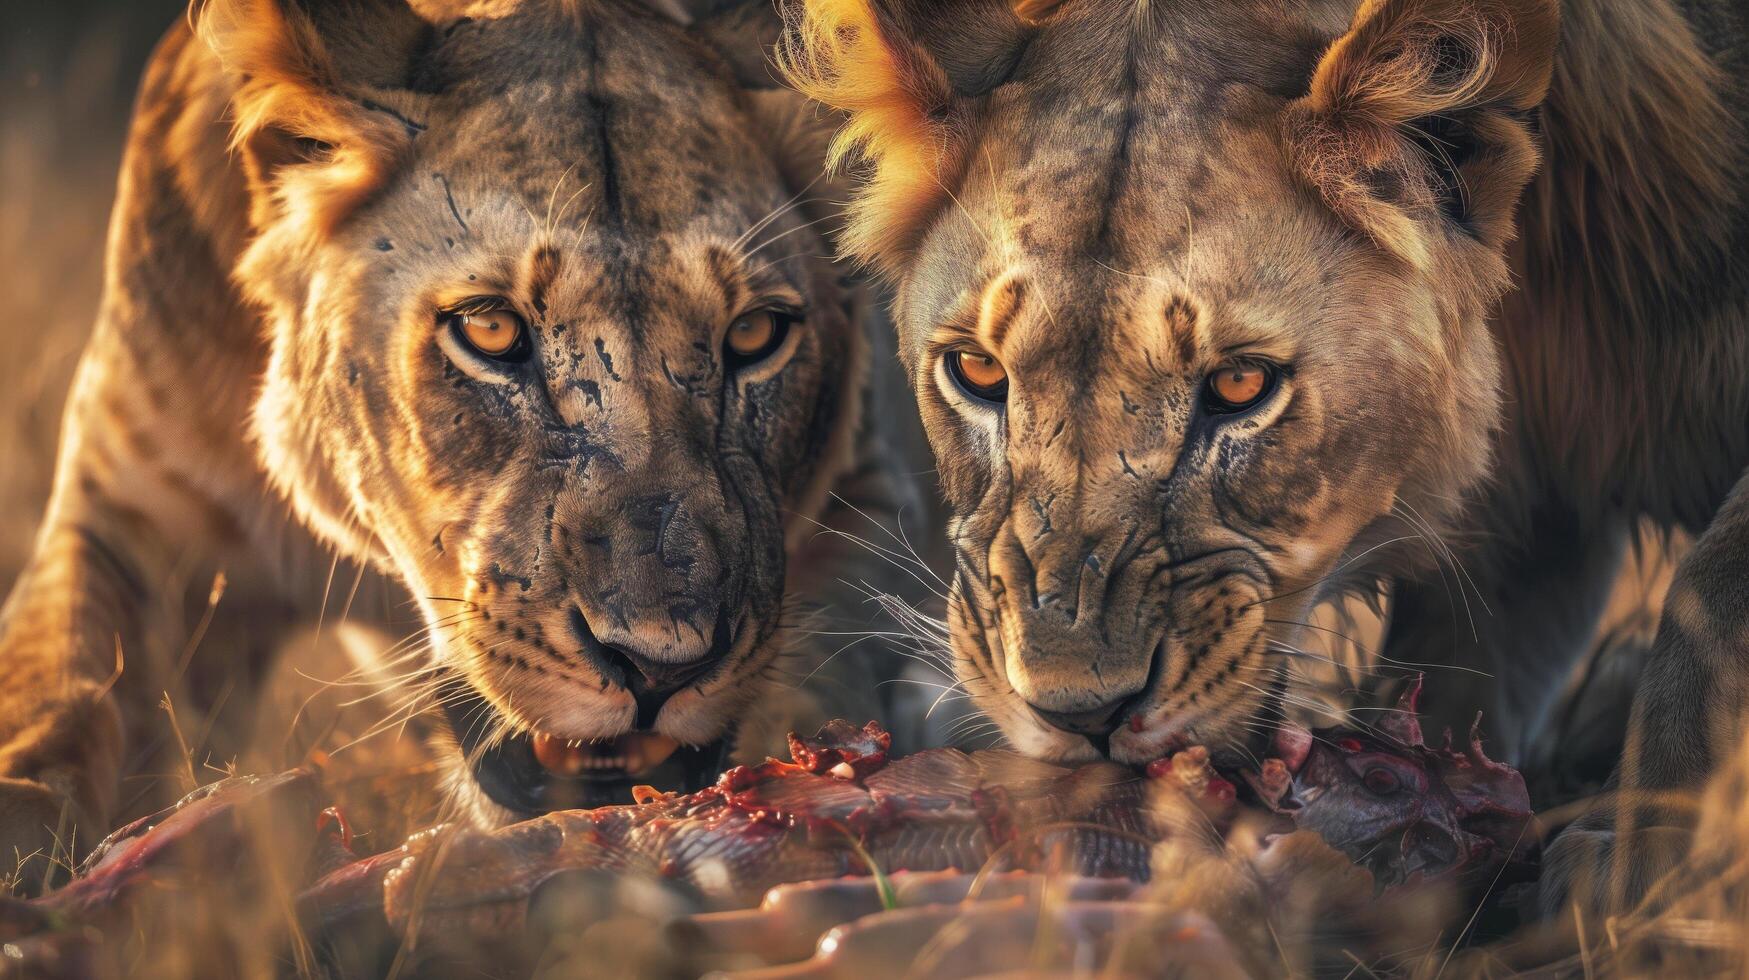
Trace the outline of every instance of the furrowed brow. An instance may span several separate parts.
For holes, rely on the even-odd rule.
[[[539,313],[545,314],[547,294],[560,275],[561,254],[549,244],[544,243],[531,248],[518,275],[522,285],[522,294],[527,296],[532,307]]]
[[[759,301],[776,302],[799,308],[806,304],[807,293],[793,275],[786,257],[761,261],[750,255],[719,246],[713,246],[706,252],[706,265],[709,273],[730,306],[738,310]]]
[[[1027,295],[1025,284],[1017,272],[1011,270],[991,279],[981,294],[975,329],[984,347],[991,352],[999,352],[1010,328],[1023,308]]]
[[[1265,356],[1281,360],[1290,359],[1295,347],[1292,336],[1279,329],[1270,329],[1268,325],[1242,320],[1205,309],[1202,316],[1203,338],[1209,351],[1216,356],[1223,358],[1245,355]]]

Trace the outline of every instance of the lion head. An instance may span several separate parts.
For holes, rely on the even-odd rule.
[[[422,611],[447,684],[439,692],[486,797],[511,814],[613,799],[632,779],[662,783],[673,766],[705,767],[777,656],[787,548],[844,462],[863,356],[848,293],[804,204],[822,152],[804,101],[772,80],[766,54],[781,24],[758,3],[685,27],[627,0],[477,4],[452,17],[394,0],[308,5],[277,0],[209,0],[199,26],[234,81],[235,142],[250,185],[253,236],[235,276],[266,315],[269,365],[252,423],[266,466],[302,518],[350,553],[368,556],[406,584]]]
[[[1558,21],[1553,1],[1461,0],[1200,4],[1105,0],[1010,4],[996,0],[807,0],[791,5],[782,63],[798,88],[846,113],[835,153],[862,168],[847,241],[894,283],[900,341],[950,501],[957,564],[949,618],[961,680],[1019,748],[1046,757],[1152,760],[1181,740],[1237,746],[1282,702],[1282,655],[1333,573],[1403,531],[1385,521],[1394,509],[1437,524],[1486,472],[1500,410],[1498,357],[1485,318],[1505,286],[1514,206],[1538,159],[1531,115],[1547,88]]]

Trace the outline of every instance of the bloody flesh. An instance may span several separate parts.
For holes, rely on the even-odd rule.
[[[680,885],[718,907],[748,906],[779,883],[879,872],[1061,867],[1084,875],[1148,879],[1152,847],[1173,832],[1153,816],[1162,792],[1198,807],[1215,833],[1248,815],[1276,832],[1309,829],[1370,872],[1379,889],[1416,882],[1484,880],[1525,854],[1531,812],[1518,773],[1487,759],[1474,735],[1465,751],[1425,746],[1413,714],[1416,691],[1409,692],[1391,721],[1372,730],[1283,728],[1261,769],[1239,775],[1248,792],[1210,765],[1208,751],[1193,746],[1146,768],[1145,775],[1106,762],[1066,769],[1003,751],[929,750],[888,762],[884,731],[833,721],[812,738],[791,737],[793,759],[731,769],[714,786],[693,794],[639,793],[639,805],[558,812],[490,832],[461,829],[417,837],[395,855],[343,870],[312,888],[304,898],[319,921],[333,923],[374,902],[379,879],[381,912],[398,931],[415,922],[433,931],[512,927],[541,883],[560,873],[587,870],[654,878]]]
[[[339,812],[323,810],[316,781],[307,774],[225,780],[196,794],[179,807],[114,834],[72,884],[39,900],[0,907],[0,939],[68,932],[68,924],[123,921],[114,910],[173,881],[190,888],[203,875],[228,874],[214,854],[242,854],[241,837],[260,838],[259,826],[283,837],[314,884],[303,890],[298,905],[311,936],[383,931],[417,941],[433,935],[462,942],[522,934],[530,903],[548,883],[574,873],[663,882],[713,908],[749,908],[776,885],[875,873],[1061,869],[1087,876],[1147,881],[1156,845],[1184,831],[1187,821],[1161,818],[1175,806],[1197,815],[1187,823],[1216,839],[1242,820],[1264,837],[1310,830],[1362,870],[1378,892],[1430,882],[1486,883],[1530,850],[1528,797],[1516,771],[1486,759],[1475,731],[1464,748],[1426,746],[1414,713],[1414,689],[1386,721],[1370,729],[1282,727],[1259,768],[1239,773],[1216,771],[1205,748],[1191,747],[1138,771],[1106,762],[1066,768],[999,751],[928,750],[892,761],[881,726],[832,722],[812,737],[791,736],[791,759],[733,768],[700,792],[666,794],[640,787],[638,804],[556,812],[491,831],[443,827],[415,835],[398,848],[356,861],[348,848],[352,832]],[[264,809],[289,816],[242,819]],[[22,948],[50,950],[49,940]]]

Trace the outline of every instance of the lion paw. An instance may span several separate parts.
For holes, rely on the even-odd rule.
[[[1687,855],[1693,838],[1690,829],[1645,822],[1626,830],[1616,827],[1613,815],[1583,818],[1560,833],[1545,851],[1537,901],[1545,918],[1571,917],[1576,911],[1590,921],[1598,921],[1633,910],[1649,895],[1658,882],[1679,866]]]

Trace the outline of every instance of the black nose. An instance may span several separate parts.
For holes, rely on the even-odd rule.
[[[581,611],[574,608],[571,615],[572,627],[581,645],[581,652],[607,681],[630,691],[637,706],[636,728],[646,730],[652,728],[657,714],[670,697],[714,670],[734,645],[727,611],[720,612],[713,629],[710,646],[703,656],[689,661],[665,661],[654,658],[626,644],[603,642],[597,638]]]
[[[1120,716],[1127,703],[1126,699],[1119,699],[1088,710],[1067,712],[1046,710],[1032,705],[1033,712],[1050,725],[1070,733],[1096,738],[1108,736],[1122,720]]]

